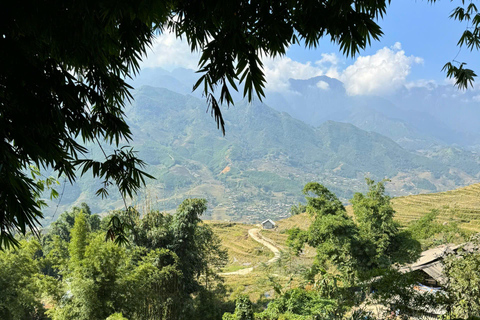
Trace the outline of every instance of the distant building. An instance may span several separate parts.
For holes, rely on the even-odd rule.
[[[264,221],[261,224],[263,229],[273,229],[277,226],[276,225],[271,219],[268,219]]]

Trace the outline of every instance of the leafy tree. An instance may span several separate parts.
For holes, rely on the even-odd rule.
[[[240,295],[236,300],[236,305],[234,314],[229,313],[225,313],[222,318],[224,320],[255,320],[252,304],[248,296],[244,295]]]
[[[243,94],[251,101],[255,93],[262,98],[265,81],[260,54],[271,56],[284,55],[289,45],[303,41],[307,47],[316,47],[322,37],[328,37],[340,46],[345,55],[352,56],[383,34],[375,20],[385,13],[388,1],[343,0],[339,1],[283,1],[277,2],[245,1],[228,2],[215,0],[195,2],[153,0],[146,2],[129,2],[113,3],[103,0],[73,2],[53,1],[3,2],[0,8],[0,107],[0,191],[0,235],[2,242],[11,241],[13,232],[18,231],[25,233],[28,228],[35,229],[42,214],[34,196],[40,191],[40,185],[24,173],[31,163],[42,169],[49,167],[74,182],[78,171],[82,175],[91,171],[93,176],[103,180],[103,186],[96,193],[105,197],[111,184],[117,185],[122,196],[132,196],[151,176],[141,170],[144,162],[137,158],[133,150],[119,147],[122,141],[128,143],[132,138],[130,130],[124,119],[123,106],[132,97],[125,79],[138,71],[140,60],[156,33],[170,31],[187,40],[193,50],[202,51],[199,65],[202,75],[193,88],[202,87],[218,125],[224,130],[224,122],[220,109],[221,103],[233,103],[229,88],[237,89],[237,82],[245,83]],[[87,158],[85,144],[89,142],[113,144],[115,150],[102,161]],[[218,100],[212,91],[220,85],[220,94]]]
[[[133,240],[136,245],[145,247],[149,249],[165,248],[172,243],[173,236],[170,231],[170,227],[172,223],[173,216],[156,211],[148,211],[142,218],[135,221],[133,225]]]
[[[414,221],[408,225],[407,230],[411,233],[414,238],[422,243],[422,247],[424,250],[444,244],[453,243],[460,243],[466,241],[468,238],[468,233],[458,227],[458,224],[454,222],[440,223],[437,219],[439,214],[438,210],[434,209],[424,215],[419,219]]]
[[[364,252],[368,256],[367,267],[386,267],[390,265],[390,257],[393,252],[392,242],[398,231],[398,227],[393,218],[395,212],[390,202],[390,197],[385,194],[385,181],[381,181],[376,184],[373,180],[366,178],[368,187],[368,191],[365,195],[357,192],[351,200]]]
[[[451,252],[445,260],[444,267],[445,276],[447,277],[446,292],[447,294],[444,303],[446,306],[447,314],[446,319],[476,319],[480,314],[480,256],[478,235],[470,245],[470,249],[466,248],[467,250],[461,249],[457,252]]]
[[[69,247],[71,254],[69,273],[64,278],[65,291],[62,300],[52,313],[53,319],[104,319],[114,313],[122,310],[126,303],[124,299],[125,294],[123,282],[129,270],[134,269],[126,254],[126,249],[111,242],[106,242],[102,234],[90,234],[91,239],[84,248],[86,230],[82,215],[78,215],[72,234],[72,239]]]
[[[127,279],[124,284],[126,288],[128,305],[125,306],[125,314],[130,314],[132,319],[179,319],[188,309],[189,298],[187,294],[182,291],[182,274],[178,267],[179,261],[178,256],[174,253],[166,249],[156,249],[151,251],[145,256],[142,259],[131,275]]]
[[[70,232],[73,227],[75,220],[76,216],[81,212],[86,215],[87,222],[91,231],[97,231],[100,227],[100,219],[98,215],[92,215],[91,210],[87,203],[83,203],[78,207],[74,207],[69,210],[62,213],[58,219],[52,223],[47,234],[46,241],[55,235],[59,236],[62,241],[70,242]]]
[[[351,272],[353,265],[352,256],[357,232],[356,227],[352,219],[347,216],[345,208],[338,198],[326,188],[324,186],[314,182],[307,183],[303,190],[307,200],[306,212],[316,217],[307,231],[302,231],[298,229],[289,232],[288,242],[298,251],[303,246],[302,242],[306,242],[311,246],[316,248],[317,254],[311,278],[318,272],[319,268],[327,268],[332,264],[343,271],[347,273]]]
[[[16,250],[10,250],[0,251],[0,318],[7,320],[40,319],[45,311],[41,302],[39,292],[38,283],[36,279],[39,272],[39,261],[36,259],[41,247],[37,241],[31,241],[21,240],[20,247]]]
[[[81,211],[75,218],[75,222],[74,226],[71,231],[71,240],[69,246],[69,250],[70,260],[73,265],[77,265],[83,260],[85,256],[85,252],[87,244],[87,239],[88,227],[86,221],[86,216]]]
[[[188,293],[196,292],[199,288],[198,278],[203,274],[206,278],[207,284],[211,268],[218,270],[225,265],[227,259],[225,251],[220,248],[220,243],[211,230],[206,226],[200,225],[200,217],[207,209],[205,199],[185,199],[178,208],[170,226],[173,238],[173,242],[168,247],[179,256],[179,267],[184,277],[184,290]]]

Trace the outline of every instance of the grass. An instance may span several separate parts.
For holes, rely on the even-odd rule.
[[[248,236],[248,230],[254,228],[259,228],[255,225],[235,223],[230,223],[211,221],[205,221],[212,229],[217,236],[221,239],[223,248],[227,249],[229,256],[229,260],[222,272],[231,272],[250,267],[256,267],[253,271],[244,275],[233,275],[225,276],[225,285],[229,293],[228,299],[233,299],[240,294],[247,294],[253,302],[261,302],[274,297],[273,285],[268,276],[272,276],[283,287],[298,285],[301,280],[301,275],[297,274],[292,277],[292,268],[297,268],[311,265],[316,252],[313,248],[307,247],[302,254],[297,257],[293,256],[289,259],[283,259],[283,263],[278,263],[268,266],[262,264],[270,259],[274,256],[272,252]],[[274,242],[285,252],[288,252],[286,241],[288,236],[285,227],[273,231],[267,230],[262,230],[261,234]],[[282,225],[285,220],[281,220],[278,224]]]
[[[222,247],[228,251],[229,259],[227,266],[224,268],[223,272],[235,271],[240,269],[254,266],[262,262],[266,262],[275,255],[269,249],[263,246],[248,236],[248,230],[257,227],[254,225],[235,223],[208,221],[203,221],[211,227],[213,231],[222,241]]]
[[[466,187],[444,192],[411,196],[400,197],[392,199],[393,206],[396,212],[396,219],[404,225],[411,221],[416,220],[433,209],[439,210],[438,220],[445,223],[452,222],[457,222],[461,228],[469,231],[480,232],[480,184],[475,184]]]
[[[416,220],[435,208],[439,212],[438,219],[441,223],[457,222],[460,227],[468,231],[475,232],[480,232],[480,184],[474,184],[469,186],[449,191],[436,193],[415,195],[393,198],[392,205],[396,212],[395,219],[402,224],[405,225],[412,221]],[[302,229],[307,229],[313,219],[304,213],[277,222],[280,230],[285,230],[296,226]],[[346,206],[347,214],[353,217],[353,207],[351,205]]]

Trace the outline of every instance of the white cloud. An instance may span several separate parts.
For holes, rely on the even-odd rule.
[[[401,50],[402,48],[401,44],[400,42],[396,42],[392,47],[393,50]]]
[[[475,95],[477,96],[472,97],[472,100],[479,102],[480,102],[480,95]]]
[[[311,62],[303,63],[295,61],[288,57],[281,57],[279,58],[267,58],[263,59],[265,76],[267,81],[266,88],[267,90],[280,92],[289,90],[289,86],[288,79],[306,79],[325,74],[322,69],[311,64]]]
[[[353,95],[379,95],[392,93],[401,87],[406,84],[406,79],[410,72],[412,65],[423,63],[423,59],[412,56],[407,57],[401,47],[400,43],[396,43],[392,48],[384,47],[371,56],[361,56],[351,65],[344,70],[341,76],[341,80],[343,81],[348,94]]]
[[[426,86],[430,87],[434,85],[433,81],[421,80],[413,82],[407,82],[407,78],[413,65],[423,63],[423,59],[413,56],[407,56],[401,48],[401,44],[397,42],[390,48],[386,47],[369,56],[359,56],[353,64],[342,70],[343,58],[335,53],[322,53],[317,61],[304,63],[293,60],[287,56],[274,58],[263,57],[264,69],[267,82],[266,87],[267,91],[283,92],[289,90],[289,84],[288,79],[306,79],[322,75],[341,80],[344,84],[348,95],[378,95],[389,94],[403,86],[409,88]],[[153,43],[151,51],[141,64],[141,67],[160,67],[170,70],[176,67],[183,67],[197,70],[200,53],[191,53],[190,48],[186,41],[182,41],[176,38],[174,34],[168,33],[157,37]],[[316,84],[320,89],[328,90],[327,84]]]
[[[329,84],[327,82],[320,80],[321,81],[317,82],[316,86],[321,89],[324,90],[329,90]]]
[[[321,56],[322,58],[314,63],[317,65],[322,66],[323,66],[326,64],[330,64],[335,66],[339,64],[340,62],[340,58],[334,53],[322,53]]]
[[[156,67],[161,67],[170,70],[176,67],[182,67],[197,70],[200,54],[191,52],[190,47],[186,41],[178,39],[173,33],[166,33],[159,36],[154,40],[150,50],[147,50],[147,56],[141,64],[141,68]]]
[[[407,89],[416,88],[425,88],[429,90],[432,90],[438,87],[438,84],[433,80],[419,79],[419,80],[408,82],[404,85]]]
[[[264,63],[264,70],[267,82],[266,86],[266,90],[271,91],[283,92],[289,90],[289,86],[288,79],[308,79],[317,76],[325,75],[333,78],[340,79],[340,74],[338,70],[338,66],[341,62],[341,59],[334,53],[322,53],[321,58],[313,63],[309,62],[303,63],[295,61],[288,57],[270,58],[265,58],[262,60]],[[328,89],[328,84],[329,83],[325,83],[327,86],[323,85],[324,90]]]

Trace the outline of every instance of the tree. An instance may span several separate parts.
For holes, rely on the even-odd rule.
[[[248,296],[244,295],[240,295],[236,300],[236,306],[235,311],[233,314],[229,313],[225,313],[222,318],[224,320],[255,320],[252,304]]]
[[[126,249],[111,242],[105,242],[103,234],[97,234],[87,233],[85,222],[82,215],[78,215],[72,233],[72,237],[69,248],[70,256],[68,272],[63,278],[63,283],[65,291],[57,306],[52,312],[53,319],[104,319],[113,313],[125,310],[128,306],[125,299],[126,292],[124,283],[129,273],[134,267],[126,253]]]
[[[314,215],[315,219],[307,231],[303,231],[296,229],[289,231],[289,236],[288,241],[290,246],[299,252],[305,242],[316,249],[317,254],[311,276],[312,279],[319,270],[329,268],[332,264],[341,270],[344,274],[348,274],[352,271],[354,252],[357,234],[357,229],[352,219],[347,216],[345,208],[338,198],[324,186],[314,182],[310,182],[304,186],[303,192],[307,201],[306,210],[310,215]]]
[[[39,273],[39,262],[35,259],[38,251],[40,250],[40,244],[36,241],[29,241],[21,240],[21,249],[0,251],[0,318],[7,320],[36,319],[41,319],[45,311],[38,295],[38,283],[35,276]]]
[[[125,307],[132,310],[131,314],[133,319],[179,319],[181,314],[188,308],[188,304],[189,296],[181,289],[182,278],[182,274],[178,267],[179,260],[176,254],[166,249],[154,249],[149,252],[138,264],[133,273],[126,281],[128,306]]]
[[[88,227],[86,221],[86,216],[81,211],[75,218],[75,222],[74,226],[71,231],[71,240],[69,246],[69,250],[70,260],[73,265],[77,265],[84,259],[87,242]]]
[[[188,293],[193,293],[200,289],[199,277],[203,275],[206,279],[207,284],[212,275],[213,275],[226,264],[227,258],[227,254],[225,250],[221,249],[219,239],[216,237],[208,226],[200,225],[201,222],[200,217],[207,209],[205,199],[186,199],[179,206],[174,216],[170,227],[172,234],[172,243],[166,246],[170,249],[179,257],[179,267],[184,277],[183,279],[184,291]]]
[[[393,218],[395,212],[390,202],[390,197],[385,194],[385,181],[381,181],[376,184],[373,180],[366,178],[368,189],[368,194],[356,193],[351,201],[353,206],[354,213],[364,251],[368,257],[369,268],[374,267],[386,267],[390,265],[391,261],[390,256],[392,253],[392,243],[394,238],[398,232],[398,227]]]
[[[478,236],[470,243],[470,248],[462,248],[455,252],[448,253],[444,264],[445,274],[447,278],[445,303],[447,312],[447,319],[477,319],[480,314],[480,258],[479,241]]]
[[[41,190],[38,184],[24,172],[32,164],[42,169],[51,168],[74,183],[78,172],[83,175],[91,171],[93,176],[103,180],[103,187],[98,190],[97,195],[107,196],[111,185],[115,183],[123,197],[133,195],[151,176],[140,169],[145,165],[130,148],[119,147],[133,138],[124,118],[123,106],[132,97],[125,79],[138,72],[140,59],[152,41],[154,34],[170,31],[187,40],[193,50],[202,51],[199,65],[202,75],[193,88],[202,87],[218,126],[224,131],[224,123],[220,108],[221,103],[233,103],[228,87],[237,90],[236,82],[244,83],[244,94],[251,101],[255,93],[261,99],[265,82],[260,55],[276,56],[285,54],[287,46],[302,41],[309,47],[316,47],[322,37],[328,37],[340,47],[346,55],[352,56],[383,34],[375,19],[384,15],[388,1],[343,0],[339,1],[287,1],[271,2],[242,0],[234,2],[213,0],[192,2],[156,0],[141,2],[80,1],[68,2],[55,0],[46,2],[30,1],[20,3],[13,1],[2,3],[0,7],[0,177],[0,237],[3,243],[12,241],[12,235],[16,230],[24,234],[28,228],[35,230],[42,215],[34,196]],[[88,159],[85,146],[87,142],[112,144],[116,149],[102,161]],[[212,91],[220,85],[220,94],[218,100]]]
[[[59,236],[61,240],[68,242],[70,241],[70,234],[75,222],[76,216],[80,213],[85,214],[87,222],[91,231],[97,231],[100,227],[100,219],[98,215],[92,215],[90,208],[87,203],[81,203],[80,207],[74,207],[69,210],[62,213],[58,219],[50,225],[49,231],[46,237],[47,241],[54,236]]]

